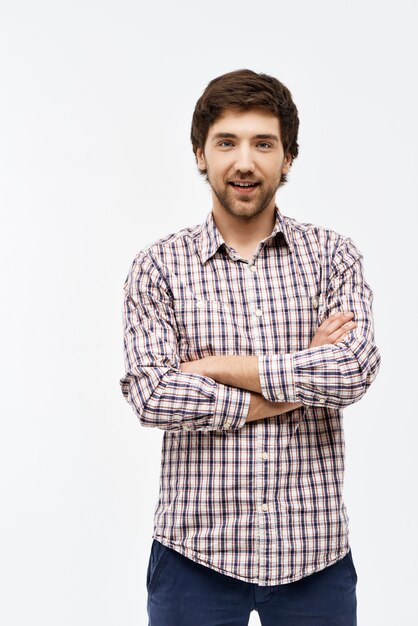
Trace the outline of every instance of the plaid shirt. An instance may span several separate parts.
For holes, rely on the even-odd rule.
[[[222,239],[210,211],[204,223],[167,236],[143,249],[135,258],[125,282],[124,323],[126,374],[120,381],[123,394],[143,426],[163,429],[159,500],[156,505],[153,537],[181,554],[220,573],[263,586],[290,583],[333,564],[349,551],[348,517],[342,498],[344,466],[343,408],[360,400],[379,371],[380,356],[374,341],[372,310],[373,294],[363,275],[362,255],[351,240],[331,230],[283,216],[276,207],[276,223],[271,235],[260,242],[252,258],[246,261]],[[180,363],[209,355],[257,355],[263,397],[271,401],[301,402],[303,406],[282,415],[246,423],[251,392],[219,383],[205,376],[180,372]],[[358,325],[342,343],[308,348],[317,328],[332,312],[352,310]]]

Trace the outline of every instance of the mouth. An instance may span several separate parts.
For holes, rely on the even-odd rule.
[[[229,181],[227,185],[231,186],[237,193],[246,195],[254,191],[260,184],[260,183],[253,181]]]

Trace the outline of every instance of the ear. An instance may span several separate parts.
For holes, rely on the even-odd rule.
[[[292,162],[292,158],[291,153],[287,153],[285,157],[282,172],[283,174],[287,174],[288,173]]]
[[[196,157],[198,168],[202,171],[206,171],[207,168],[203,150],[201,148],[197,148],[196,153]]]

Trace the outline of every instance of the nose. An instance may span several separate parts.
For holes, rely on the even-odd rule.
[[[236,170],[242,173],[254,172],[255,166],[251,149],[249,146],[241,145],[236,153],[236,161],[235,166]]]

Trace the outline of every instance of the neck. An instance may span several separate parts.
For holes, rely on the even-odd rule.
[[[270,235],[274,227],[275,221],[275,203],[256,216],[250,218],[231,215],[222,208],[218,206],[214,206],[212,210],[213,218],[216,225],[226,244],[238,250],[243,249],[248,250],[255,249],[259,242]]]

